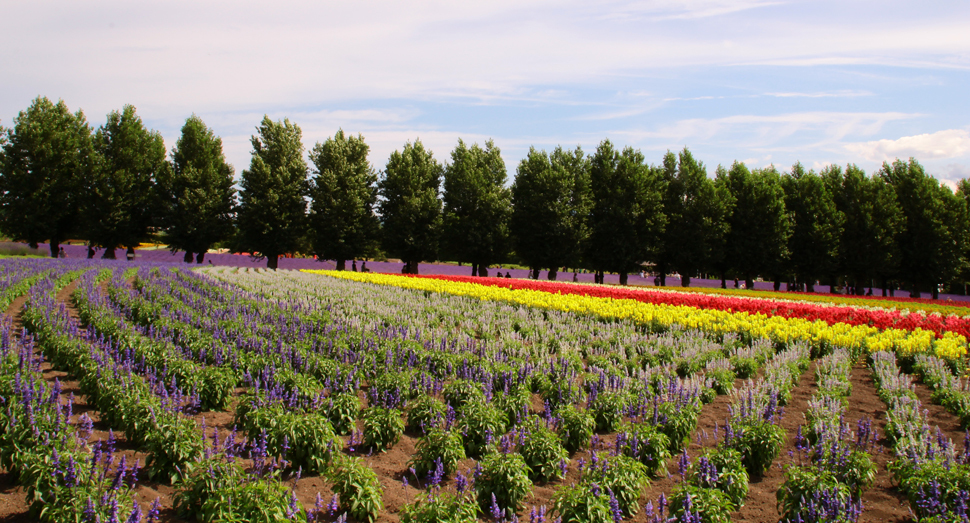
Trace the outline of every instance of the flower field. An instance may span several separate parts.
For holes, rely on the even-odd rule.
[[[970,483],[970,391],[966,375],[966,325],[959,315],[925,314],[882,308],[485,278],[391,276],[386,274],[272,271],[213,267],[197,270],[145,263],[2,259],[0,297],[6,309],[0,328],[0,463],[5,474],[0,506],[7,521],[481,521],[580,522],[967,521]]]

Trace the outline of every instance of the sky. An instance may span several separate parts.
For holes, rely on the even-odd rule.
[[[591,154],[603,139],[641,150],[650,163],[660,164],[665,151],[687,148],[714,173],[716,166],[742,161],[752,168],[773,165],[785,172],[797,161],[812,169],[854,163],[873,174],[885,160],[916,158],[930,173],[950,186],[970,173],[970,1],[822,0],[488,1],[175,1],[0,0],[4,52],[0,54],[0,125],[9,126],[37,95],[62,100],[73,110],[82,109],[93,126],[101,125],[110,111],[132,104],[147,126],[160,132],[171,150],[187,117],[196,113],[223,139],[225,154],[238,174],[250,164],[251,138],[264,115],[299,124],[307,150],[340,130],[365,136],[374,168],[381,171],[390,153],[419,138],[445,164],[458,140],[482,144],[491,138],[501,150],[511,179],[529,149],[581,148]]]

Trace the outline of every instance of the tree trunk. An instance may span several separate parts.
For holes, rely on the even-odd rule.
[[[487,265],[483,264],[482,263],[479,267],[479,277],[488,277],[488,270]]]
[[[471,276],[473,277],[477,277],[478,275],[478,264],[476,263],[472,263],[471,265],[472,269],[472,273]]]
[[[773,290],[776,292],[780,291],[781,285],[781,281],[779,278],[775,278],[773,285]]]
[[[113,247],[109,247],[111,248],[106,247],[105,250],[104,254],[102,255],[102,259],[107,259],[114,260],[116,259],[115,248]]]
[[[275,270],[278,268],[278,262],[279,256],[277,255],[270,255],[272,256],[267,256],[267,268]]]
[[[419,273],[419,262],[417,261],[412,261],[408,263],[410,264],[409,268],[409,273],[411,274],[418,275]]]
[[[196,258],[196,263],[201,265],[204,261],[204,259],[206,252],[202,251],[204,252],[201,252],[197,253]]]
[[[812,280],[809,280],[809,283],[806,284],[806,291],[810,293],[814,293],[815,291],[814,287],[814,283],[812,283]]]
[[[336,270],[338,271],[342,271],[346,270],[346,260],[336,260]]]
[[[661,271],[660,276],[660,286],[666,286],[666,273],[665,271]]]
[[[52,239],[50,242],[50,252],[52,258],[58,258],[59,254],[59,241]]]
[[[681,286],[684,287],[688,287],[690,286],[691,278],[689,275],[683,275],[682,278]]]
[[[628,273],[625,271],[621,271],[619,274],[619,281],[620,285],[627,285],[628,283]]]
[[[938,300],[939,298],[939,287],[938,283],[933,285],[932,295],[932,299],[934,300]]]
[[[745,288],[748,290],[753,290],[754,288],[754,282],[752,277],[748,276],[745,280]]]
[[[557,280],[558,271],[558,267],[553,267],[548,270],[547,278],[548,280],[553,281]]]
[[[184,262],[187,263],[192,263],[193,259],[193,253],[189,251],[186,251],[184,255]]]
[[[910,297],[913,298],[920,298],[921,296],[918,286],[915,282],[912,285],[910,293]]]
[[[721,288],[723,289],[727,289],[726,271],[721,271],[720,276],[721,284]]]
[[[95,255],[95,251],[93,247],[94,246],[89,245],[88,248],[87,258],[89,259],[93,259]]]

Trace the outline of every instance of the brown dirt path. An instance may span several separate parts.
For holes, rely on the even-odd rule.
[[[805,422],[804,413],[807,409],[808,401],[817,389],[815,382],[815,361],[801,377],[792,394],[792,399],[785,408],[780,425],[786,432],[786,442],[770,469],[760,478],[750,478],[749,491],[744,506],[732,515],[732,520],[748,523],[777,523],[780,517],[777,507],[776,492],[784,480],[784,467],[793,461],[789,453],[794,453],[798,428]]]
[[[863,510],[859,523],[903,523],[911,519],[907,500],[892,483],[886,466],[893,458],[892,451],[884,440],[880,440],[880,446],[872,451],[872,458],[878,467],[875,484],[862,496]],[[886,414],[886,406],[878,396],[872,377],[872,370],[863,363],[857,363],[852,370],[851,377],[852,391],[849,398],[849,406],[846,412],[845,420],[854,431],[859,419],[867,418],[871,419],[880,436],[884,434],[887,421]]]

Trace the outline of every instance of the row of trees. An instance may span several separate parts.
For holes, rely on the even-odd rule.
[[[93,132],[81,112],[71,113],[64,104],[39,98],[4,132],[0,167],[0,232],[33,245],[49,239],[53,256],[64,239],[82,237],[112,258],[115,248],[135,246],[155,230],[164,230],[167,244],[201,263],[204,253],[219,242],[267,258],[271,268],[284,253],[312,253],[343,268],[347,260],[386,254],[403,259],[406,272],[417,273],[421,260],[449,259],[471,264],[473,275],[488,275],[488,266],[513,259],[554,279],[563,267],[582,267],[602,274],[613,271],[625,284],[629,273],[652,264],[664,284],[667,273],[681,273],[683,286],[699,273],[751,281],[758,276],[812,289],[816,281],[844,282],[860,293],[866,286],[908,284],[912,292],[967,278],[970,184],[962,180],[956,193],[929,176],[917,161],[887,163],[871,177],[854,165],[807,171],[798,163],[786,174],[770,168],[749,170],[742,162],[716,169],[713,179],[688,150],[666,154],[660,166],[648,164],[641,152],[603,141],[590,156],[579,149],[532,150],[520,163],[511,187],[499,149],[490,140],[483,147],[459,141],[444,165],[418,140],[391,154],[380,176],[367,161],[369,149],[363,138],[340,131],[306,153],[298,125],[264,118],[253,137],[251,166],[241,172],[238,195],[218,137],[196,116],[188,118],[169,160],[160,134],[146,129],[131,106],[109,114],[106,123]]]

